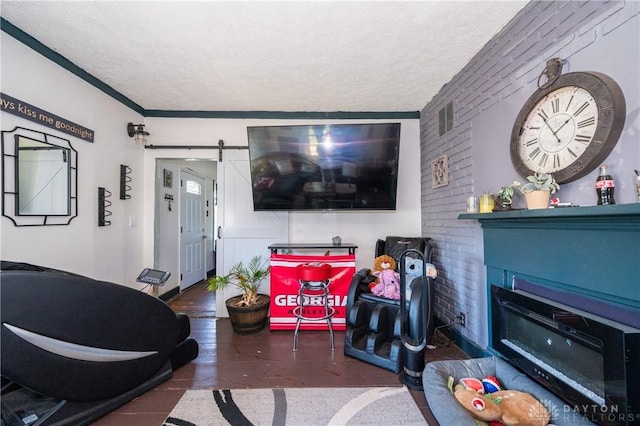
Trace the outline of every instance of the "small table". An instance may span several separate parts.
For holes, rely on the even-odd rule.
[[[268,247],[272,254],[287,252],[290,250],[347,250],[349,255],[354,255],[358,246],[351,243],[331,244],[333,243],[315,243],[311,244],[303,243],[276,243],[270,245]]]

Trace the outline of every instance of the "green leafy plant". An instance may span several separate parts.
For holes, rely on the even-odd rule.
[[[551,194],[554,194],[560,187],[551,174],[543,173],[536,173],[527,177],[527,183],[521,186],[520,189],[522,193],[526,193],[539,190],[543,191],[545,190],[549,190]]]
[[[236,306],[245,306],[249,307],[257,304],[259,296],[258,292],[264,280],[269,276],[270,270],[270,266],[264,266],[268,260],[263,260],[262,256],[257,255],[251,258],[247,264],[241,261],[232,266],[228,274],[210,278],[207,282],[206,287],[207,291],[215,291],[225,289],[229,284],[237,287],[241,292],[242,297]]]
[[[497,194],[503,206],[507,206],[512,204],[513,198],[515,191],[514,186],[520,186],[520,182],[515,182],[511,185],[503,186],[498,190]]]

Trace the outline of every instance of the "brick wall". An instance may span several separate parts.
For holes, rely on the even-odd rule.
[[[465,339],[485,348],[488,342],[485,271],[483,264],[482,233],[477,221],[456,219],[465,209],[466,197],[479,194],[488,189],[493,192],[502,186],[520,178],[514,170],[509,157],[509,139],[514,120],[524,102],[535,91],[538,77],[548,58],[559,57],[567,62],[562,72],[582,70],[600,71],[610,75],[620,84],[627,99],[627,111],[635,109],[636,113],[630,123],[629,116],[614,158],[621,163],[626,155],[638,158],[638,64],[638,37],[639,3],[588,1],[548,2],[529,2],[421,111],[422,207],[422,235],[433,237],[435,244],[434,262],[439,271],[436,287],[436,316],[447,324],[460,312],[465,312],[467,319],[467,328],[455,327]],[[431,163],[444,155],[448,156],[450,173],[448,186],[431,189]],[[595,177],[591,175],[568,185],[562,191],[573,200],[592,196],[584,187],[591,188]],[[439,136],[438,113],[449,101],[454,103],[454,128],[443,136]]]

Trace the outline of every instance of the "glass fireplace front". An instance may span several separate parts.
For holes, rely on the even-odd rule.
[[[576,408],[592,420],[601,424],[627,424],[640,420],[640,330],[519,290],[510,290],[492,285],[491,292],[492,332],[491,337],[492,347],[535,380],[564,399],[571,408]]]

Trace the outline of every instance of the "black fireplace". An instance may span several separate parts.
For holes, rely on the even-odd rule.
[[[536,381],[565,400],[568,408],[575,408],[595,423],[607,425],[623,425],[640,423],[640,329],[521,290],[513,290],[491,285],[491,346]],[[600,306],[599,302],[594,300],[592,306]],[[630,318],[633,322],[639,318]]]

